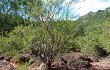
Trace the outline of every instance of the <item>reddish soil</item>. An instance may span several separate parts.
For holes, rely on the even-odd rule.
[[[81,53],[77,53],[79,52],[75,53],[67,53],[59,55],[56,57],[50,68],[52,68],[47,70],[110,70],[110,56],[108,56],[99,60],[96,59],[92,57],[87,56]],[[4,59],[7,57],[1,55],[0,58],[0,70],[16,70],[17,66],[18,67],[20,66],[18,65],[15,57],[12,57],[7,60],[8,59]],[[29,61],[29,59],[32,59],[33,61],[31,63],[27,68],[29,68],[26,70],[40,70],[39,68],[42,62],[40,58],[33,55],[22,55],[24,56],[19,56],[19,61],[20,59],[19,63],[20,61],[24,62],[24,63]]]

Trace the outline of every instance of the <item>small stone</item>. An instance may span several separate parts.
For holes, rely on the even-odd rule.
[[[7,61],[11,61],[9,60],[13,58],[10,56],[6,56],[5,59]]]
[[[4,56],[2,55],[0,55],[0,60],[4,59]]]
[[[29,57],[21,56],[20,55],[19,60],[23,62],[27,62],[31,59]]]

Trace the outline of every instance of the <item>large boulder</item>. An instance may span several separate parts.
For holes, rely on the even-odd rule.
[[[60,55],[59,55],[54,59],[56,60],[52,63],[52,67],[55,68],[60,68],[60,70],[68,70],[66,69],[73,70],[87,70],[91,68],[91,64],[89,63],[96,61],[92,59],[88,57],[88,56],[81,53],[76,52],[74,53],[67,53]]]

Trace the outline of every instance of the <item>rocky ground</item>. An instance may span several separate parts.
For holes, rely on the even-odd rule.
[[[110,70],[110,56],[108,56],[99,60],[92,57],[90,57],[81,53],[76,52],[74,53],[68,53],[62,54],[57,56],[54,61],[51,65],[51,67],[47,70]],[[31,60],[31,61],[27,67],[27,69],[25,70],[43,70],[40,68],[47,67],[46,64],[42,62],[40,58],[33,55],[27,54],[23,54],[25,55],[20,55],[19,57],[15,57],[7,56],[0,55],[0,70],[17,70],[17,67],[18,69],[20,63],[25,63]]]

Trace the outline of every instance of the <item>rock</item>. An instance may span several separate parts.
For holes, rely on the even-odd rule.
[[[82,60],[82,57],[84,57],[84,55],[80,53],[65,53],[67,54],[58,55],[55,59],[55,61],[60,63],[62,61],[62,57],[64,61],[65,59],[67,62],[67,63],[71,61]]]
[[[10,62],[10,64],[15,70],[18,66],[18,65],[14,63]]]
[[[31,64],[30,65],[28,68],[28,70],[39,70],[39,66],[40,66],[42,62],[41,59],[37,58],[36,60],[31,60],[34,62]]]
[[[24,56],[20,56],[19,59],[21,62],[27,62],[31,59],[29,58]]]
[[[18,59],[20,60],[18,61],[24,62],[28,62],[30,59],[30,54],[23,54],[21,55],[20,55]]]
[[[45,70],[45,66],[47,65],[41,62],[39,61],[41,60],[35,60],[37,61],[32,64],[33,65],[28,66],[28,70],[42,70],[42,66],[44,69]],[[40,62],[40,63],[39,64],[39,62]],[[47,67],[46,68],[47,70]]]
[[[5,56],[5,60],[7,61],[11,61],[9,60],[12,59],[12,56]]]
[[[4,61],[0,62],[0,70],[15,70],[16,69],[12,64],[11,65],[9,61]]]
[[[71,61],[68,65],[70,70],[74,70],[75,68],[75,70],[79,69],[79,70],[83,68],[87,68],[87,69],[91,67],[91,64],[87,61],[78,60],[76,61]]]
[[[10,64],[9,65],[8,64],[6,68],[8,68],[5,70],[15,70],[17,68],[15,68]]]
[[[86,57],[82,57],[81,56],[82,60],[90,62],[98,62],[98,59],[97,59],[93,57],[92,57],[84,56]]]
[[[88,70],[91,66],[90,62],[89,61],[88,59],[87,61],[87,56],[81,53],[77,52],[73,53],[68,53],[60,55],[55,58],[55,62],[51,65],[54,66],[59,66],[59,68],[63,68],[63,70],[69,70],[67,69],[74,70],[75,68],[80,69],[87,69]]]
[[[4,56],[2,55],[0,55],[0,60],[4,59]]]
[[[54,68],[58,68],[59,67],[59,63],[58,62],[54,62],[50,65]]]

